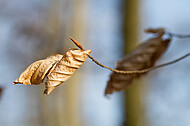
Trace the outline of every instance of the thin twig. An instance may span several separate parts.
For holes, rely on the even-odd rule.
[[[92,56],[88,55],[89,58],[98,65],[104,68],[111,70],[113,72],[121,74],[136,74],[145,73],[152,70],[163,67],[169,65],[170,65],[179,61],[189,56],[190,56],[190,53],[187,54],[181,57],[170,62],[166,63],[156,66],[148,68],[141,70],[135,70],[125,71],[121,70],[113,69],[102,64],[93,58]],[[190,37],[190,35],[182,35],[171,33],[168,32],[168,33],[170,36],[183,37]],[[69,37],[76,45],[77,46],[81,49],[84,50],[84,49],[77,41],[70,37]]]
[[[141,70],[134,70],[126,71],[113,69],[109,67],[103,65],[93,58],[92,56],[88,55],[91,60],[92,58],[92,61],[96,63],[98,65],[104,68],[111,70],[113,72],[121,74],[136,74],[145,73],[152,70],[166,66],[170,65],[179,61],[189,56],[190,56],[190,53],[187,54],[181,57],[170,62],[159,65],[145,69]]]
[[[190,38],[190,35],[186,34],[186,35],[174,33],[169,32],[165,32],[170,36],[172,37],[183,38]]]

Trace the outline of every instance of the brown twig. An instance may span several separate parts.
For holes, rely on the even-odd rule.
[[[190,38],[190,34],[185,34],[187,35],[174,33],[167,31],[165,31],[165,28],[159,28],[153,29],[155,28],[147,28],[149,29],[145,29],[144,32],[148,33],[159,34],[162,36],[164,34],[166,34],[172,37],[181,38]]]
[[[141,70],[135,70],[125,71],[121,70],[113,69],[102,64],[93,58],[92,56],[88,55],[89,58],[98,65],[104,68],[111,70],[113,72],[121,74],[138,74],[145,73],[152,70],[166,66],[170,65],[179,61],[189,56],[190,56],[190,53],[187,54],[181,57],[170,62],[159,65],[145,69]],[[168,32],[169,35],[171,36],[175,36],[180,38],[181,37],[190,37],[190,35],[181,35]],[[71,37],[69,37],[75,44],[77,46],[81,49],[84,50],[84,48],[75,40]]]
[[[190,35],[186,34],[186,35],[174,33],[169,32],[165,32],[170,36],[172,37],[183,38],[190,38]]]
[[[170,62],[159,65],[145,69],[141,70],[137,70],[125,71],[113,69],[109,67],[103,65],[96,60],[91,56],[89,54],[89,58],[93,60],[92,61],[96,63],[98,65],[104,68],[111,70],[113,72],[121,74],[136,74],[145,73],[152,70],[166,66],[170,65],[179,61],[189,56],[190,56],[190,53],[187,54],[181,57]]]

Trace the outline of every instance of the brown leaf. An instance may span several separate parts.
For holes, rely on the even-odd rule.
[[[141,44],[133,51],[126,56],[122,60],[117,63],[117,68],[115,69],[127,71],[132,70],[140,70],[148,68],[154,66],[155,63],[159,58],[165,51],[167,48],[170,41],[170,39],[163,40],[162,38],[163,32],[162,28],[161,30],[158,30],[157,31],[160,34],[158,37],[150,39]],[[132,81],[136,78],[137,78],[144,74],[124,74],[112,73],[110,76],[110,80],[108,81],[107,86],[105,91],[105,95],[107,94],[111,94],[116,91],[120,91],[125,89],[128,85],[132,84]],[[148,31],[151,32],[156,33],[156,31],[156,30],[150,30]]]
[[[54,67],[51,71],[49,75],[48,74],[47,79],[45,83],[46,88],[44,92],[44,94],[49,94],[54,88],[58,86],[70,78],[73,73],[82,65],[88,56],[91,52],[91,50],[69,50],[58,63]]]
[[[37,85],[43,82],[44,78],[47,77],[45,84],[46,90],[45,88],[44,94],[49,94],[53,89],[61,84],[71,77],[71,76],[84,62],[88,56],[91,52],[91,50],[79,50],[71,49],[73,50],[69,50],[64,56],[59,54],[53,54],[49,57],[44,60],[40,60],[35,62],[28,67],[20,76],[20,77],[16,79],[13,83],[14,84],[18,84],[18,83],[26,85]]]
[[[20,76],[20,77],[16,79],[13,83],[13,84],[17,84],[21,83],[19,84],[30,85],[37,85],[43,82],[43,81],[45,77],[49,72],[50,70],[55,64],[57,62],[64,56],[62,55],[53,53],[53,54],[44,60],[40,60],[35,62],[28,67]]]

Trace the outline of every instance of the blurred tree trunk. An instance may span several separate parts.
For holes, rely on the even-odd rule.
[[[73,76],[70,80],[69,82],[70,84],[66,89],[66,94],[64,95],[68,96],[65,98],[66,105],[67,111],[66,109],[67,116],[68,126],[79,126],[83,125],[82,118],[80,111],[81,107],[80,108],[81,102],[80,101],[81,96],[82,80],[80,70],[80,68]],[[86,27],[85,17],[86,17],[88,11],[86,9],[85,11],[87,2],[86,0],[75,0],[74,4],[73,5],[73,12],[72,25],[71,30],[70,28],[72,34],[69,34],[73,37],[82,45],[84,45],[83,42],[85,41]],[[75,46],[74,45],[69,39],[71,47]]]
[[[59,53],[63,54],[70,48],[74,47],[74,45],[71,40],[67,37],[68,34],[73,37],[81,43],[84,39],[85,31],[85,27],[84,18],[86,15],[87,10],[84,10],[86,4],[86,0],[76,0],[72,1],[60,0],[54,0],[51,2],[51,6],[49,12],[49,17],[47,23],[47,31],[50,27],[50,29],[53,33],[52,38],[49,38],[48,41],[53,41],[51,42],[55,44],[54,46],[54,50]],[[40,123],[45,126],[80,126],[82,125],[81,118],[82,118],[80,112],[79,107],[80,109],[80,96],[81,92],[80,91],[81,83],[80,70],[77,70],[77,72],[68,81],[56,88],[54,92],[53,92],[47,97],[42,96],[42,106],[41,104],[42,109],[43,121]],[[64,39],[67,42],[63,43]],[[73,6],[68,6],[68,5],[72,5]],[[63,20],[61,18],[62,16]]]
[[[134,83],[127,88],[125,95],[125,108],[126,114],[125,125],[128,126],[147,126],[146,121],[144,117],[144,107],[142,103],[143,92],[142,83],[140,82],[134,81]],[[138,36],[139,36],[138,32],[139,28],[139,0],[125,0],[123,8],[124,10],[124,33],[125,49],[125,53],[129,53],[135,46],[138,41]]]
[[[49,95],[50,96],[41,95],[41,103],[42,121],[40,122],[42,126],[54,126],[52,125],[61,126],[67,124],[66,115],[65,110],[66,112],[65,106],[66,106],[64,102],[65,102],[64,98],[65,100],[64,88],[60,86],[59,87],[55,89],[56,90]],[[68,22],[61,22],[60,14],[61,14],[62,7],[65,3],[65,1],[59,0],[52,0],[50,3],[50,7],[49,7],[47,16],[47,20],[45,23],[44,32],[49,32],[50,36],[45,36],[45,40],[50,44],[48,45],[51,51],[58,53],[63,54],[64,47],[62,46],[56,47],[60,44],[58,43],[64,43],[59,40],[64,38],[61,32],[61,29],[65,28],[66,25],[68,25]],[[44,85],[42,85],[42,89],[41,91],[42,93],[44,89]],[[53,52],[47,52],[49,55]],[[69,29],[65,29],[66,32]]]

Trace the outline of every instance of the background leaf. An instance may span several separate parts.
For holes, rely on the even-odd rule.
[[[163,40],[162,38],[163,34],[163,30],[161,29],[162,30],[157,30],[159,35],[156,37],[148,40],[139,45],[136,49],[127,55],[120,61],[117,62],[117,68],[115,69],[128,71],[133,70],[140,70],[148,68],[154,66],[155,63],[159,58],[165,51],[167,48],[170,41],[170,39]],[[137,78],[144,74],[123,74],[113,73],[110,75],[110,79],[107,83],[107,86],[105,91],[105,95],[107,94],[111,94],[116,91],[120,91],[125,89],[128,85],[132,84],[132,81],[136,78]],[[153,33],[157,33],[156,30],[153,30]],[[152,32],[152,30],[150,30],[147,32]]]

